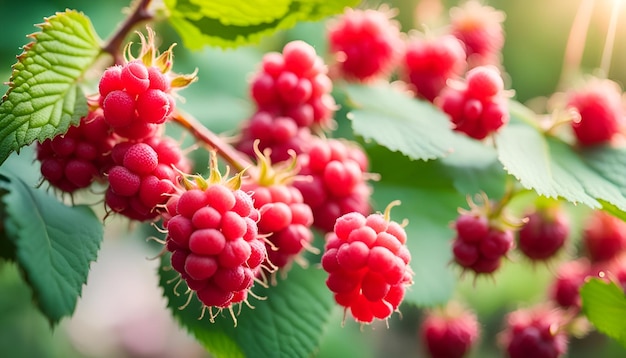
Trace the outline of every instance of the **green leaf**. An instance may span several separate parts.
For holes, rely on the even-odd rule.
[[[613,282],[607,282],[601,279],[593,278],[584,284],[580,291],[582,299],[582,308],[584,313],[599,331],[615,339],[626,347],[626,320],[623,319],[626,317],[626,297],[622,288],[617,285]]]
[[[22,180],[5,171],[2,176],[8,180],[0,181],[0,187],[8,192],[1,198],[7,216],[3,218],[6,231],[6,235],[15,247],[15,257],[33,291],[36,303],[52,325],[56,324],[61,318],[72,314],[87,278],[91,262],[95,260],[103,235],[102,224],[89,207],[83,206],[68,207],[39,189],[33,189]]]
[[[326,1],[322,0],[262,0],[240,1],[216,0],[166,0],[165,4],[169,11],[169,22],[180,35],[186,48],[199,49],[206,45],[216,45],[222,47],[235,47],[259,41],[261,37],[271,34],[280,29],[286,29],[292,27],[299,21],[313,21],[343,11],[345,7],[355,5],[360,1],[352,0]]]
[[[626,159],[626,148],[617,148],[601,147],[590,149],[576,149],[558,138],[546,136],[535,127],[528,124],[528,119],[517,119],[514,112],[512,120],[496,137],[496,143],[499,159],[507,171],[518,179],[524,187],[535,190],[538,194],[553,198],[560,197],[573,203],[582,203],[594,209],[606,208],[626,216],[626,182],[625,175]]]
[[[0,105],[0,164],[5,161],[9,154],[36,140],[42,141],[67,131],[70,125],[78,124],[81,117],[85,115],[88,109],[85,97],[78,83],[85,72],[93,63],[100,52],[99,41],[89,19],[79,12],[69,10],[46,19],[45,23],[38,25],[42,30],[32,35],[33,41],[24,47],[24,52],[18,57],[18,61],[14,66],[8,90]]]
[[[265,288],[255,285],[253,292],[267,300],[258,300],[250,296],[249,300],[254,309],[243,305],[237,319],[236,327],[227,309],[218,315],[212,324],[207,317],[208,311],[202,320],[198,320],[202,311],[201,304],[194,294],[188,306],[180,310],[187,300],[187,294],[174,294],[176,271],[164,269],[170,266],[165,256],[159,272],[161,285],[168,300],[168,306],[180,323],[190,331],[207,349],[214,357],[309,357],[317,350],[324,332],[324,326],[329,321],[334,304],[330,291],[326,289],[325,282],[326,275],[323,270],[313,267],[304,269],[296,265],[290,270],[286,279],[278,281],[276,286]],[[183,281],[178,289],[182,293],[185,286]],[[235,306],[234,311],[239,311]]]
[[[462,139],[450,129],[450,122],[446,115],[435,107],[431,103],[413,98],[387,85],[368,86],[356,85],[347,85],[345,89],[351,102],[355,108],[351,111],[352,125],[356,134],[360,135],[366,140],[373,140],[393,151],[398,151],[413,159],[419,159],[426,160],[439,158],[450,154]]]

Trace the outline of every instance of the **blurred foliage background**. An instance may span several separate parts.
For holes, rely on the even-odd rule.
[[[107,222],[107,232],[98,260],[94,265],[75,315],[51,331],[33,304],[30,293],[13,264],[0,261],[0,356],[11,357],[203,357],[207,354],[171,319],[157,283],[156,262],[145,258],[158,253],[158,247],[145,242],[145,237],[156,234],[149,228],[135,227],[129,231],[127,221],[115,219]],[[281,49],[283,43],[292,39],[303,39],[315,45],[319,53],[324,53],[323,23],[302,23],[294,29],[264,40],[260,45],[225,51],[208,48],[192,54],[179,45],[175,50],[175,72],[188,73],[198,67],[200,80],[182,93],[187,101],[181,106],[216,132],[230,131],[253,110],[247,100],[247,80],[266,50]],[[507,38],[503,53],[503,64],[517,99],[523,102],[538,96],[548,96],[557,89],[569,30],[581,0],[492,0],[487,3],[506,13],[505,29]],[[461,279],[456,295],[476,309],[483,326],[484,338],[479,349],[473,352],[473,357],[500,357],[495,340],[505,313],[517,307],[541,301],[553,267],[533,267],[523,262],[508,265],[496,277],[496,283],[488,279],[473,283],[471,278]],[[4,34],[0,46],[0,77],[8,81],[11,66],[27,40],[26,35],[37,30],[33,26],[45,17],[67,8],[80,10],[90,17],[101,39],[107,38],[123,18],[127,0],[30,0],[26,1],[0,0]],[[416,335],[422,310],[412,307],[403,307],[402,316],[394,315],[386,328],[384,323],[362,329],[349,321],[342,327],[342,312],[338,308],[317,357],[423,357]],[[448,7],[456,5],[458,1],[420,0],[397,0],[389,2],[400,11],[397,17],[404,31],[423,29],[422,24],[434,30],[442,24],[437,16],[446,16]],[[613,1],[596,0],[591,20],[582,63],[582,71],[589,73],[599,66]],[[623,357],[626,352],[615,343],[597,333],[584,339],[571,341],[569,357]],[[620,21],[609,77],[622,85],[626,79],[626,40],[626,21]],[[180,42],[176,34],[164,23],[156,27],[163,43]],[[196,163],[206,163],[205,153],[196,154]],[[573,215],[584,215],[584,208],[572,208]],[[367,7],[377,7],[377,2],[367,1]],[[619,16],[626,20],[626,5]],[[37,168],[30,167],[33,176],[38,177]],[[23,150],[21,156],[32,155],[32,151]]]

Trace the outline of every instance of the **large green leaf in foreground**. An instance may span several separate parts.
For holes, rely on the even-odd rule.
[[[18,58],[18,62],[14,65],[8,91],[2,99],[0,106],[0,164],[5,161],[10,153],[37,140],[42,141],[67,131],[68,127],[79,123],[81,117],[87,113],[87,105],[85,97],[78,84],[85,71],[90,67],[100,52],[99,41],[89,19],[81,13],[69,10],[46,19],[44,23],[39,25],[41,31],[31,35],[33,41],[24,47],[24,51]]]
[[[60,319],[73,313],[78,299],[86,282],[91,262],[95,261],[103,234],[102,224],[89,207],[83,206],[70,207],[63,204],[56,198],[47,194],[44,190],[32,188],[21,179],[5,171],[0,176],[0,186],[5,192],[1,199],[5,216],[2,219],[6,236],[0,239],[9,240],[15,249],[14,258],[24,273],[27,281],[32,288],[35,300],[40,309],[54,326]]]
[[[175,282],[170,281],[178,274],[172,270],[164,270],[169,266],[168,259],[163,259],[163,265],[159,271],[161,285],[168,300],[168,306],[180,323],[190,331],[207,349],[214,357],[283,357],[287,358],[310,357],[318,348],[324,333],[324,326],[329,321],[334,304],[330,291],[326,289],[325,281],[326,275],[324,271],[316,267],[302,268],[296,265],[289,271],[286,280],[279,279],[277,285],[269,288],[262,288],[257,283],[253,289],[255,294],[267,298],[261,301],[249,295],[249,300],[254,309],[243,304],[237,318],[236,328],[228,310],[223,311],[211,324],[207,311],[203,319],[198,320],[201,314],[201,304],[194,295],[188,306],[180,310],[187,300],[188,295],[182,294],[186,285],[182,282],[177,289],[182,295],[174,294]],[[239,312],[236,306],[233,311]]]
[[[223,47],[235,47],[259,41],[262,36],[271,34],[277,30],[290,28],[300,21],[313,21],[343,11],[344,7],[356,5],[359,1],[349,0],[326,1],[322,0],[220,0],[164,0],[170,13],[168,20],[180,35],[185,46],[191,49],[199,49],[206,45],[215,45]]]

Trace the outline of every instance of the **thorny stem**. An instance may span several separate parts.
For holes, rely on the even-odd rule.
[[[149,20],[153,18],[153,14],[148,10],[151,0],[138,0],[138,3],[132,12],[102,48],[103,52],[108,53],[112,55],[116,64],[120,64],[124,61],[122,52],[121,50],[123,42],[128,34],[138,23]]]
[[[239,172],[245,169],[250,170],[253,165],[251,161],[240,152],[235,149],[221,138],[211,131],[190,115],[176,110],[172,115],[172,120],[179,124],[187,130],[197,139],[211,147],[211,149],[216,150],[219,155],[236,171]]]

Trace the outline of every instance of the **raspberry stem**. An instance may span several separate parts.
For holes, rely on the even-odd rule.
[[[153,18],[153,14],[148,10],[151,0],[139,0],[138,3],[131,13],[106,43],[102,48],[102,52],[112,54],[115,64],[120,64],[124,63],[123,55],[121,50],[123,42],[130,31],[138,24],[142,22],[147,21]]]
[[[249,160],[240,152],[236,150],[222,139],[203,125],[191,115],[175,110],[172,116],[172,120],[179,124],[191,133],[195,138],[208,145],[211,149],[216,151],[235,171],[240,172],[245,169],[249,170],[254,170],[253,163]]]

